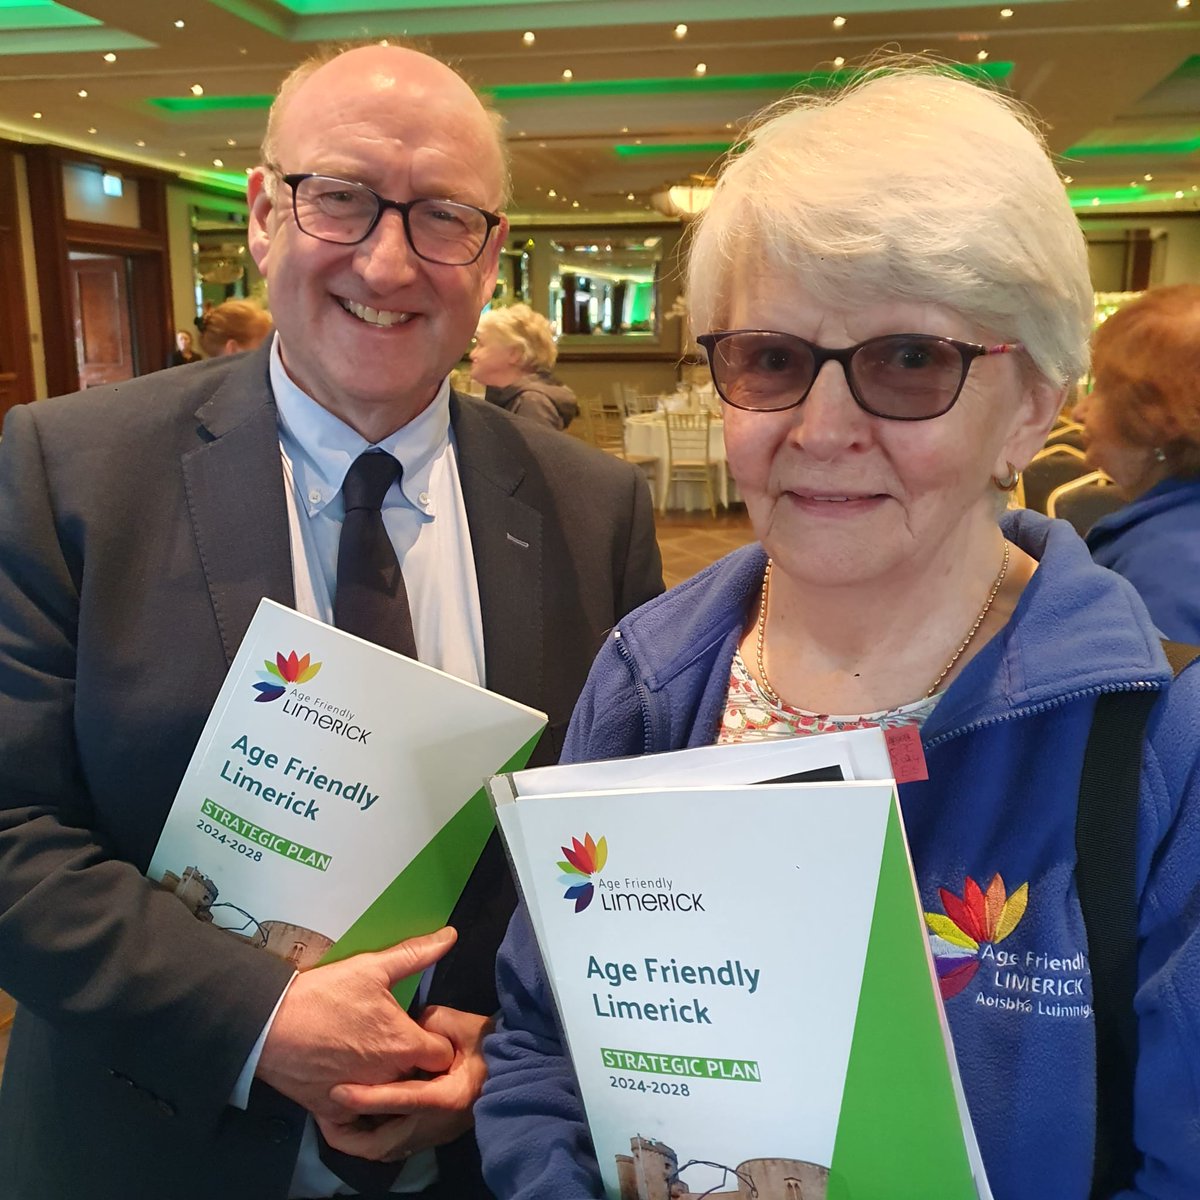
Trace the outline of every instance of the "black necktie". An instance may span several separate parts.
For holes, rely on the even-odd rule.
[[[415,659],[417,654],[407,594],[399,562],[383,522],[381,506],[389,487],[401,477],[401,465],[390,453],[367,450],[357,458],[348,471],[342,489],[345,513],[339,542],[334,617],[336,627]],[[363,1196],[387,1193],[404,1164],[375,1162],[347,1155],[330,1147],[318,1132],[321,1162]]]
[[[334,618],[336,627],[414,659],[418,658],[407,593],[397,557],[384,525],[381,507],[386,492],[401,476],[401,466],[390,453],[370,451],[361,454],[349,468],[342,488],[345,514],[339,543]]]

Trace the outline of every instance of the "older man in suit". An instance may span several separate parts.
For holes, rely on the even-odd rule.
[[[341,554],[345,483],[366,459],[390,456],[379,511],[404,581],[418,657],[551,714],[536,761],[552,760],[596,647],[616,618],[662,589],[647,488],[627,465],[450,391],[447,381],[493,288],[503,236],[503,159],[494,123],[459,76],[429,58],[397,47],[366,47],[302,67],[286,81],[270,118],[263,165],[250,176],[251,250],[269,282],[277,336],[259,351],[13,410],[0,443],[0,982],[20,1003],[0,1099],[0,1189],[6,1200],[279,1199],[339,1194],[481,1196],[469,1112],[482,1080],[479,1044],[495,1005],[493,957],[515,899],[499,848],[489,843],[451,920],[459,939],[444,932],[294,976],[285,964],[199,921],[142,876],[211,703],[261,596],[333,620],[350,556]],[[438,961],[415,1019],[391,1000],[389,983]],[[327,1150],[404,1164],[386,1178]]]

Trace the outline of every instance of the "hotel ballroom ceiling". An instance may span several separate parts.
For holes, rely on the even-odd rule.
[[[588,220],[642,217],[655,189],[709,171],[755,109],[805,81],[818,85],[881,47],[928,52],[988,74],[1040,112],[1074,203],[1083,211],[1168,211],[1200,208],[1200,0],[677,0],[492,0],[397,3],[386,0],[70,0],[0,0],[0,136],[19,142],[51,141],[111,157],[142,162],[234,191],[255,162],[270,96],[283,75],[321,40],[413,37],[460,67],[505,115],[514,171],[514,215]]]

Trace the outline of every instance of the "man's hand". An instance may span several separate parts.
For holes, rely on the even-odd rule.
[[[279,1008],[265,1042],[255,1075],[320,1118],[351,1121],[356,1114],[330,1100],[331,1089],[348,1081],[364,1084],[387,1084],[417,1071],[438,1074],[452,1069],[458,1054],[453,1042],[436,1029],[425,1029],[412,1020],[389,992],[397,982],[436,963],[456,941],[456,932],[449,927],[378,952],[365,953],[302,973],[292,983]]]
[[[372,1085],[342,1084],[333,1088],[330,1099],[339,1108],[361,1116],[359,1120],[338,1122],[318,1113],[317,1121],[329,1145],[355,1156],[380,1161],[399,1161],[416,1152],[453,1141],[473,1125],[472,1108],[484,1085],[486,1069],[482,1055],[482,1041],[493,1029],[492,1019],[435,1005],[421,1015],[420,1024],[430,1035],[444,1037],[454,1047],[453,1061],[446,1072],[431,1080],[410,1080]]]

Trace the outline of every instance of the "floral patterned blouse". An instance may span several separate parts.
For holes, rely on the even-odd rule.
[[[739,651],[733,657],[726,704],[717,739],[719,744],[734,743],[782,737],[802,736],[874,727],[888,728],[907,725],[921,726],[933,710],[941,696],[941,692],[895,709],[859,715],[844,716],[814,713],[784,704],[773,703],[750,673]]]

